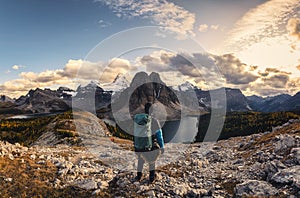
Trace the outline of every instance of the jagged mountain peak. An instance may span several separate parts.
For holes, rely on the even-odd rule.
[[[126,77],[123,74],[119,73],[111,83],[107,83],[101,84],[101,86],[104,90],[109,91],[117,92],[125,89],[130,86],[128,85],[130,84]]]
[[[72,92],[75,90],[69,89],[71,88],[60,86],[62,87],[60,87],[56,90],[59,92]]]
[[[153,83],[151,82],[158,83],[164,85],[166,85],[161,79],[159,74],[155,72],[150,73],[150,75],[148,75],[148,73],[141,71],[143,72],[140,72],[136,73],[132,80],[130,87],[137,87],[146,83]]]
[[[89,92],[95,90],[104,91],[104,90],[97,81],[90,81],[89,83],[84,86],[80,85],[77,87],[76,92],[81,93],[79,92],[84,92],[88,91]]]
[[[89,81],[91,82],[89,83],[84,87],[100,87],[100,85],[98,81],[92,80],[93,81]]]

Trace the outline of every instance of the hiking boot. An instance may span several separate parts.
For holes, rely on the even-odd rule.
[[[137,172],[137,176],[135,177],[135,181],[140,181],[142,177],[142,172]]]
[[[149,178],[149,183],[153,183],[156,179],[156,177],[155,170],[151,170],[153,171],[150,171]]]

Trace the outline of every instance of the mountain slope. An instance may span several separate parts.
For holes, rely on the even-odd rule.
[[[12,103],[15,101],[9,97],[4,95],[0,95],[0,103],[6,102],[10,102]]]
[[[291,96],[287,94],[282,94],[280,95],[274,96],[265,98],[257,96],[251,96],[247,97],[248,102],[250,106],[254,111],[265,112],[270,112],[283,111],[287,110],[286,106],[290,105],[287,103],[286,102],[293,96]],[[289,108],[292,109],[294,108]]]
[[[209,110],[209,109],[213,108],[217,109],[221,108],[225,108],[224,106],[220,106],[219,104],[227,104],[226,109],[227,112],[232,112],[236,111],[240,112],[247,111],[251,110],[248,103],[246,98],[241,91],[241,90],[238,89],[224,88],[226,96],[225,97],[221,96],[222,97],[217,98],[217,100],[214,107],[211,106],[211,98],[210,93],[216,94],[217,95],[219,93],[223,93],[223,89],[217,89],[209,91],[205,91],[197,89],[195,91],[197,95],[199,101],[199,105]]]
[[[43,90],[38,88],[34,90],[30,90],[26,96],[22,96],[15,101],[17,102],[15,102],[19,109],[30,111],[33,113],[45,113],[62,111],[66,111],[70,109],[70,99],[72,98],[68,97],[68,95],[63,93],[56,90],[45,89]]]
[[[101,108],[106,107],[111,103],[111,99],[112,93],[111,91],[106,91],[102,88],[101,88],[99,84],[95,82],[92,82],[85,86],[79,86],[76,91],[77,95],[73,97],[73,104],[75,108],[77,108],[88,111],[92,111],[92,112]]]
[[[282,105],[284,110],[287,111],[300,111],[300,92],[298,92],[298,93],[291,97],[290,97],[285,101],[284,101]]]

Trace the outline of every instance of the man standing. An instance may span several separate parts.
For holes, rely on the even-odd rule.
[[[149,164],[149,182],[151,183],[156,180],[155,167],[155,162],[161,153],[162,154],[164,151],[164,142],[161,127],[159,123],[156,119],[151,116],[152,104],[147,102],[144,109],[145,113],[140,114],[136,114],[134,118],[134,148],[138,158],[137,173],[135,180],[140,181],[142,177],[142,170],[145,162],[147,161]]]

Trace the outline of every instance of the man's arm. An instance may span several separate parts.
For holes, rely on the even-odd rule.
[[[163,130],[159,129],[156,131],[156,136],[158,143],[160,147],[160,148],[164,148],[164,143],[162,131]]]

